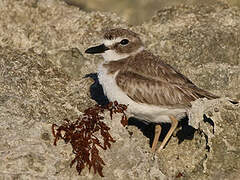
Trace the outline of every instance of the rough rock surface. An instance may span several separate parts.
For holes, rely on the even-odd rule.
[[[212,1],[206,0],[130,0],[132,1],[126,0],[93,0],[89,1],[83,0],[63,0],[67,3],[71,5],[79,7],[81,10],[89,12],[94,11],[109,12],[113,12],[126,19],[130,24],[134,25],[138,25],[150,20],[157,10],[164,9],[167,7],[174,6],[182,4],[189,5],[212,5],[217,4],[223,2],[227,3],[231,6],[236,6],[240,7],[240,1],[238,0],[216,0]]]
[[[122,127],[117,116],[112,120],[106,117],[106,122],[111,128],[111,133],[116,141],[110,150],[101,152],[106,165],[103,172],[106,178],[102,178],[86,170],[79,176],[75,169],[69,167],[70,162],[73,157],[70,145],[59,142],[58,146],[52,146],[53,138],[51,132],[51,123],[60,124],[64,118],[74,119],[82,113],[84,109],[96,103],[90,98],[89,90],[93,82],[90,78],[83,78],[86,74],[95,73],[98,62],[102,60],[99,56],[88,56],[82,53],[89,46],[99,43],[102,29],[109,27],[128,27],[127,23],[113,14],[96,12],[90,13],[83,12],[76,8],[68,6],[64,3],[53,0],[35,1],[20,1],[0,1],[0,115],[0,179],[165,179],[174,179],[181,173],[180,179],[240,179],[240,173],[240,107],[231,103],[225,98],[212,101],[200,100],[193,102],[193,108],[190,112],[190,124],[197,129],[192,140],[179,141],[176,137],[172,137],[165,149],[159,154],[150,153],[149,139],[152,135],[151,126],[135,123],[136,126]],[[174,7],[159,11],[151,21],[131,29],[140,34],[147,48],[178,69],[198,85],[220,95],[240,99],[239,87],[240,81],[240,10],[223,5],[206,7],[184,6]],[[187,133],[181,126],[176,135]]]

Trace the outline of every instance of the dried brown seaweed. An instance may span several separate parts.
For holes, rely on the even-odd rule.
[[[113,114],[122,113],[122,117],[121,122],[123,126],[127,126],[127,118],[125,112],[127,106],[122,104],[118,104],[117,100],[113,103],[111,102],[106,106],[96,105],[85,110],[83,116],[79,117],[76,121],[72,122],[66,119],[64,123],[59,126],[55,124],[52,125],[52,132],[54,137],[55,137],[54,141],[54,145],[57,145],[57,141],[62,138],[66,143],[70,143],[72,147],[75,158],[71,161],[70,168],[76,163],[76,170],[78,171],[79,175],[85,167],[88,166],[89,172],[93,168],[95,174],[97,171],[100,176],[104,177],[102,171],[105,164],[103,160],[99,155],[99,148],[106,150],[111,147],[111,143],[114,143],[115,141],[112,137],[109,132],[110,128],[103,122],[104,118],[103,114],[105,110],[109,110],[111,119],[112,119]],[[97,136],[98,132],[102,137]]]

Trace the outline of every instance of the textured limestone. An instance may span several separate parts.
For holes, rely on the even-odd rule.
[[[132,1],[126,0],[93,0],[89,1],[83,0],[63,0],[67,3],[71,5],[79,7],[81,10],[89,12],[90,11],[99,11],[104,12],[106,11],[115,13],[126,19],[130,24],[134,25],[138,25],[150,20],[157,10],[166,8],[167,7],[174,6],[182,4],[189,5],[212,5],[217,4],[223,2],[227,3],[232,6],[236,6],[240,7],[240,3],[239,0],[216,0],[212,1],[206,0],[146,0],[130,0]]]
[[[225,98],[213,101],[199,100],[193,103],[193,108],[190,112],[190,124],[196,128],[193,139],[182,141],[180,135],[188,133],[184,126],[176,132],[176,136],[172,137],[167,146],[159,155],[150,153],[149,139],[152,135],[153,127],[131,121],[136,126],[122,127],[117,116],[111,121],[106,113],[106,122],[111,128],[111,133],[116,141],[109,151],[101,152],[106,165],[103,171],[105,178],[101,178],[86,170],[79,176],[74,168],[69,167],[70,162],[73,157],[70,146],[60,142],[56,148],[52,144],[51,123],[61,123],[64,118],[73,119],[80,115],[85,108],[95,104],[90,97],[89,89],[93,82],[90,78],[82,78],[87,74],[96,72],[97,64],[103,59],[99,56],[90,56],[83,53],[88,46],[99,43],[102,29],[109,27],[128,27],[126,23],[114,14],[97,12],[85,13],[76,8],[67,6],[65,3],[51,0],[39,1],[9,1],[0,1],[0,115],[0,179],[124,179],[174,179],[179,173],[183,174],[183,179],[239,179],[240,175],[240,149],[239,138],[240,114],[239,105],[230,104]],[[239,70],[240,50],[240,10],[223,5],[206,7],[184,6],[174,7],[159,11],[152,20],[140,26],[130,28],[140,34],[147,48],[178,69],[198,85],[222,96],[239,99],[240,69]]]
[[[234,105],[225,98],[220,98],[222,99],[217,99],[210,102],[205,99],[198,100],[193,103],[193,108],[190,113],[195,116],[191,116],[192,120],[190,124],[201,130],[207,138],[207,146],[209,146],[209,152],[206,154],[207,156],[202,165],[202,169],[204,173],[204,179],[209,179],[214,178],[215,180],[218,176],[222,179],[239,179],[240,175],[239,173],[240,165],[240,158],[239,154],[240,150],[240,138],[239,134],[240,118],[240,105]],[[193,173],[194,171],[188,176],[192,178],[199,178],[199,173]],[[202,113],[206,115],[203,122]]]

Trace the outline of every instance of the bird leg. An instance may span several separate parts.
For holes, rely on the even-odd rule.
[[[156,148],[159,138],[159,137],[161,133],[161,129],[162,129],[160,125],[158,123],[155,127],[155,133],[153,142],[152,147],[152,152],[155,152]]]
[[[178,120],[174,117],[173,116],[169,116],[169,119],[170,117],[172,124],[171,122],[171,127],[163,141],[160,146],[158,150],[157,149],[158,154],[164,147],[170,138],[176,128],[178,124]]]

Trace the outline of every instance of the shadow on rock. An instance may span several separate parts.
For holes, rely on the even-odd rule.
[[[109,102],[108,98],[104,95],[103,89],[99,82],[98,78],[97,73],[89,73],[91,74],[87,74],[86,73],[85,78],[91,77],[90,78],[94,80],[94,82],[90,87],[90,94],[92,99],[96,101],[99,105],[107,105]]]
[[[155,125],[157,124],[151,123],[146,123],[135,118],[129,118],[128,123],[128,125],[136,126],[137,127],[142,131],[143,135],[150,139],[149,143],[151,147],[153,142],[154,137]],[[181,127],[181,129],[177,131],[176,136],[178,138],[178,142],[179,144],[183,142],[185,139],[190,140],[192,140],[194,136],[195,131],[197,130],[193,128],[194,127],[188,125],[188,118],[184,118],[179,122],[178,127]],[[167,134],[171,126],[171,124],[169,123],[161,123],[162,130],[159,139],[159,141],[163,141],[163,140]]]

